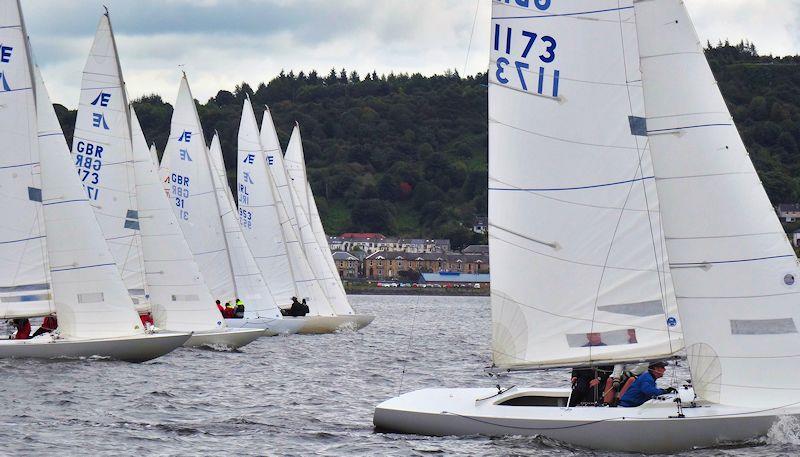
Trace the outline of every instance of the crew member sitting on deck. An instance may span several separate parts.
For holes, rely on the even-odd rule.
[[[571,377],[572,387],[572,391],[568,407],[576,406],[583,403],[599,404],[603,397],[602,388],[611,373],[612,366],[600,366],[592,368],[579,368],[573,369]]]
[[[225,305],[224,310],[222,310],[223,317],[226,318],[234,318],[235,316],[235,309],[229,300]]]
[[[221,313],[224,313],[224,309],[225,309],[222,305],[220,300],[216,300],[215,303],[218,309]]]
[[[303,298],[302,301],[301,306],[302,304],[303,315],[305,315],[309,313],[310,312],[310,308],[308,307],[307,302],[305,298]]]
[[[649,365],[647,372],[637,377],[619,401],[619,406],[626,407],[636,407],[641,405],[653,398],[660,395],[677,392],[677,390],[671,387],[665,389],[661,389],[656,386],[656,380],[664,375],[667,365],[663,362],[654,362]]]
[[[292,297],[292,304],[289,310],[288,315],[294,317],[298,317],[305,316],[308,312],[308,307],[302,304],[298,301],[297,297]]]
[[[54,331],[58,326],[56,317],[52,316],[48,316],[44,318],[43,322],[39,328],[34,332],[31,338],[35,337],[44,333],[49,333]]]
[[[26,318],[22,318],[20,319],[13,319],[13,324],[17,330],[15,335],[12,339],[29,339],[31,332],[31,326],[29,320]]]
[[[241,299],[237,298],[235,302],[237,304],[234,308],[234,317],[237,318],[244,318],[245,307],[243,302]]]

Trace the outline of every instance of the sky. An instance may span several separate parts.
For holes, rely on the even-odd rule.
[[[221,90],[231,90],[243,81],[254,87],[277,76],[281,70],[329,72],[331,68],[383,73],[419,72],[428,75],[454,69],[471,74],[487,69],[491,0],[21,0],[34,52],[54,102],[74,108],[78,100],[81,74],[104,3],[109,7],[127,86],[132,98],[156,92],[170,103],[176,97],[181,68],[186,71],[195,97],[203,102]],[[730,39],[733,43],[745,38],[755,43],[761,54],[800,54],[800,0],[685,0],[702,40]]]

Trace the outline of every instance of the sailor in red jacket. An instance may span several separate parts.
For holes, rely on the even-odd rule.
[[[14,326],[18,329],[13,339],[29,339],[31,332],[31,326],[29,321],[26,317],[22,319],[14,319],[13,322]]]

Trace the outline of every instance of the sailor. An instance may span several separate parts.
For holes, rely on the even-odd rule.
[[[222,305],[220,300],[216,300],[215,303],[218,309],[221,313],[224,313],[224,309],[225,309]]]
[[[42,325],[34,332],[34,334],[30,337],[32,338],[44,333],[49,333],[54,331],[58,326],[56,316],[48,316],[44,318]]]
[[[620,400],[619,406],[626,407],[636,407],[641,405],[653,398],[660,395],[678,392],[672,387],[665,389],[661,389],[656,386],[656,380],[664,375],[667,365],[663,362],[654,362],[649,365],[647,372],[639,376],[631,385]]]
[[[305,298],[303,298],[302,301],[301,305],[302,307],[303,315],[307,315],[310,311],[310,309],[307,304],[307,302]]]
[[[602,337],[601,333],[597,332],[591,332],[586,334],[587,339],[587,343],[582,346],[587,347],[606,346],[606,344],[602,341]]]
[[[242,318],[244,317],[245,307],[244,303],[241,299],[237,298],[235,302],[236,304],[235,308],[234,309],[234,317],[237,318]]]
[[[225,305],[224,310],[222,310],[223,317],[226,318],[233,318],[235,315],[235,309],[232,304],[228,300]]]
[[[309,312],[307,310],[308,306],[303,304],[298,301],[297,297],[292,297],[292,304],[289,310],[288,315],[294,317],[300,317],[305,315]]]
[[[19,319],[13,319],[13,324],[17,330],[14,339],[29,339],[31,332],[31,326],[29,320],[26,318]]]
[[[633,364],[618,364],[614,365],[613,370],[606,383],[604,391],[603,402],[612,406],[616,406],[619,400],[622,387],[632,378],[634,379],[643,373],[648,370],[648,362]]]
[[[599,404],[603,397],[600,386],[605,384],[612,370],[612,366],[600,366],[591,368],[577,368],[572,371],[571,379],[572,385],[572,390],[569,403],[570,407],[585,403]]]

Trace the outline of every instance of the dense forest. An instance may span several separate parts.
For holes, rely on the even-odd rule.
[[[487,74],[463,77],[456,72],[433,76],[397,74],[381,75],[332,70],[323,77],[316,72],[284,73],[255,89],[243,83],[233,92],[221,91],[198,108],[208,142],[218,130],[232,182],[235,177],[236,138],[243,99],[249,94],[260,122],[264,105],[269,105],[284,148],[296,120],[301,126],[308,171],[327,232],[366,231],[414,237],[448,237],[457,245],[481,240],[469,231],[474,217],[487,212]],[[745,42],[734,45],[726,42],[707,46],[707,57],[773,204],[800,200],[800,56],[783,57],[759,56],[754,45]],[[133,102],[147,137],[162,152],[167,141],[172,107],[155,94]],[[56,106],[69,141],[74,124],[75,112]]]

